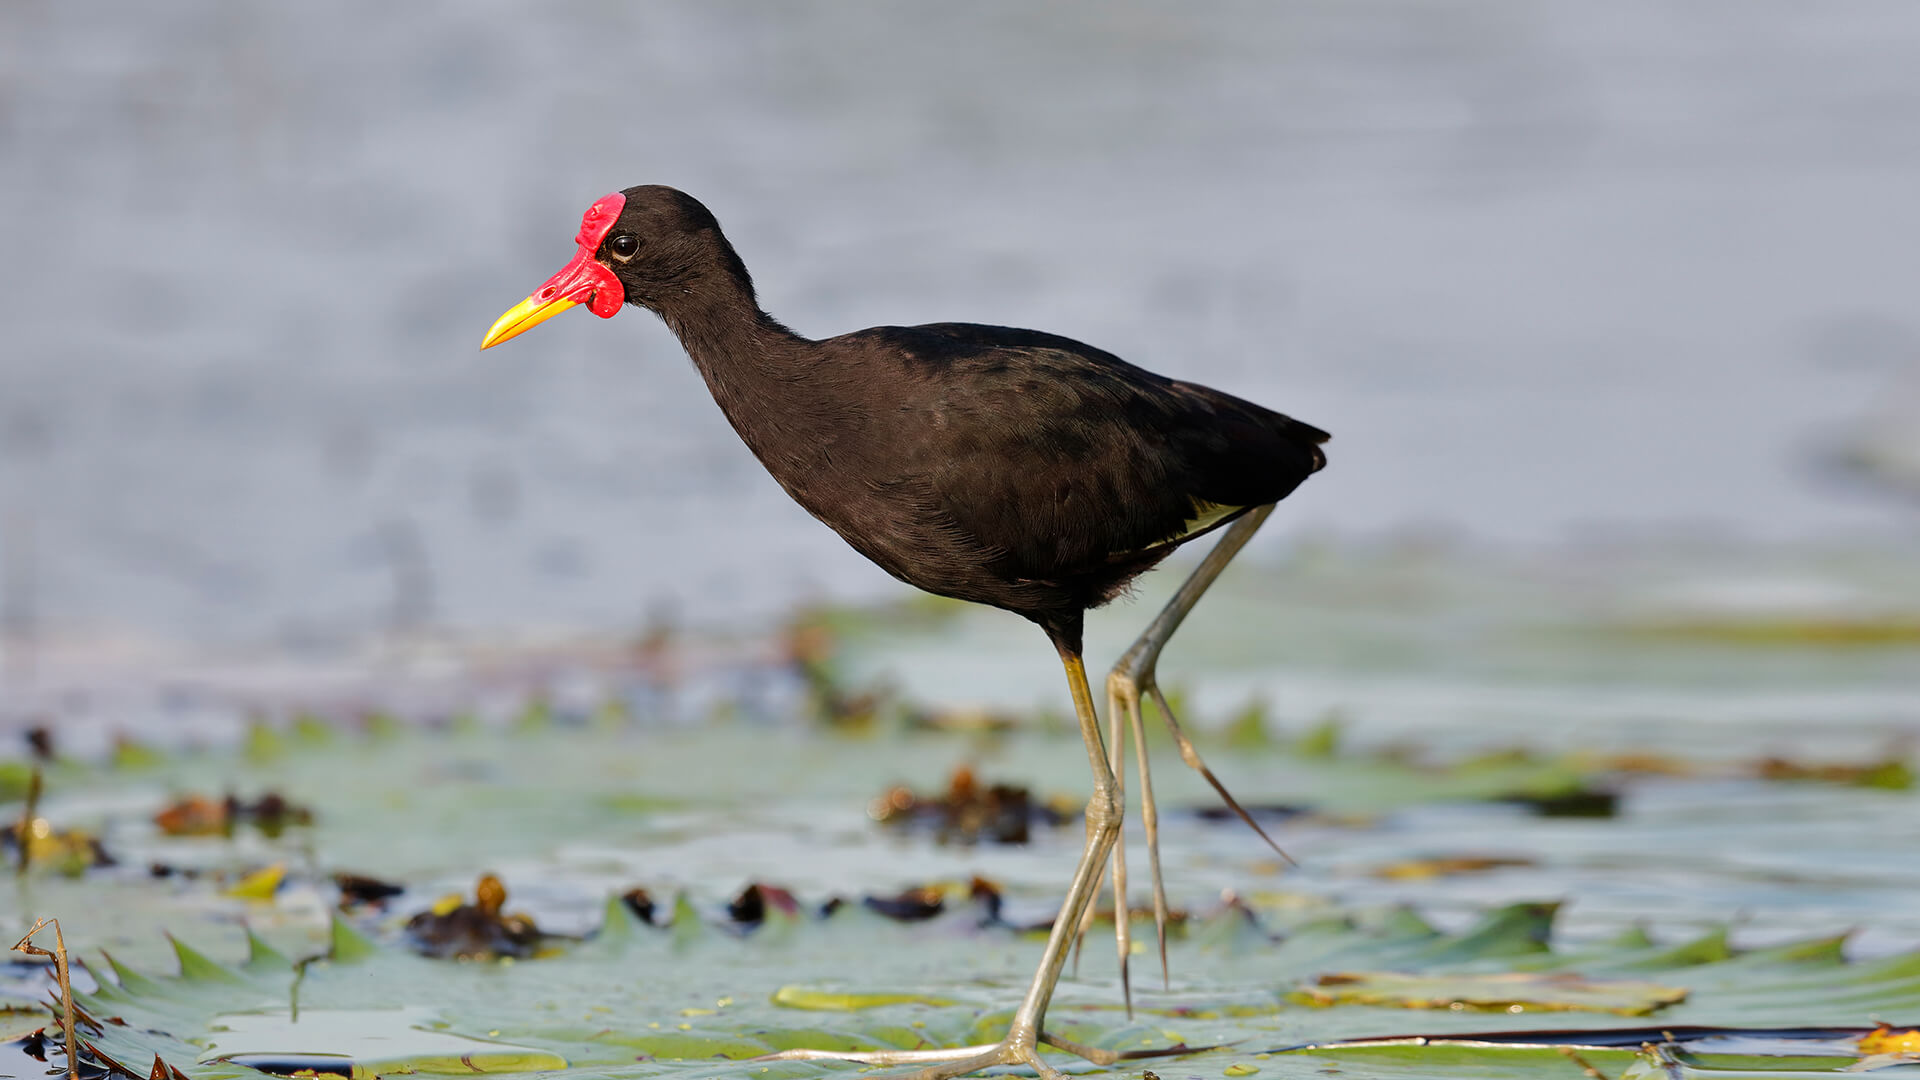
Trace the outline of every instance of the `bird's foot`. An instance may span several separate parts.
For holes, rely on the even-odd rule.
[[[1183,761],[1206,780],[1227,806],[1266,842],[1274,852],[1291,864],[1295,861],[1269,836],[1206,765],[1157,684],[1152,658],[1142,660],[1130,652],[1110,673],[1107,682],[1110,716],[1117,718],[1124,711],[1129,723],[1136,755],[1141,790],[1142,820],[1146,836],[1153,893],[1156,933],[1163,976],[1163,986],[1169,983],[1167,956],[1167,926],[1169,915],[1159,854],[1157,809],[1151,784],[1141,707],[1143,694],[1151,698],[1168,727]],[[1124,921],[1118,929],[1123,956],[1128,943]],[[1124,903],[1116,898],[1116,917],[1123,920]]]
[[[1011,1034],[1003,1042],[930,1050],[900,1050],[843,1052],[809,1049],[789,1050],[752,1059],[758,1061],[793,1060],[841,1060],[873,1065],[924,1065],[918,1070],[877,1076],[871,1080],[947,1080],[995,1067],[1021,1065],[1031,1068],[1044,1080],[1066,1080],[1065,1074],[1043,1062],[1038,1053],[1038,1043],[1061,1049],[1101,1066],[1112,1065],[1141,1053],[1125,1053],[1089,1047],[1042,1031],[1039,1036]],[[1189,1052],[1183,1046],[1172,1052]]]

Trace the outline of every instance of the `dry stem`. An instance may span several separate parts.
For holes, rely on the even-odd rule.
[[[79,1076],[76,1030],[76,1010],[71,986],[68,956],[63,934],[57,919],[42,918],[13,946],[13,950],[54,959],[63,1008],[61,1017],[69,1080],[78,1080]],[[56,931],[56,949],[50,951],[31,944],[31,939],[50,924]]]

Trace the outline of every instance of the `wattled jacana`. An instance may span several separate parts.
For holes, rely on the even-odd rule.
[[[876,327],[818,341],[798,336],[760,309],[746,268],[705,206],[671,187],[639,186],[604,197],[585,212],[573,261],[490,328],[481,348],[496,345],[578,304],[609,318],[626,302],[655,311],[679,338],[730,424],[794,500],[891,575],[926,591],[1013,611],[1043,628],[1062,658],[1094,777],[1085,847],[1035,975],[1002,1043],[951,1050],[785,1055],[853,1058],[878,1063],[929,1063],[918,1080],[940,1080],[996,1065],[1025,1064],[1048,1078],[1061,1076],[1037,1056],[1040,1042],[1110,1065],[1118,1056],[1054,1037],[1041,1026],[1071,940],[1088,915],[1111,853],[1123,986],[1129,950],[1123,848],[1116,845],[1124,809],[1120,774],[1128,719],[1136,750],[1164,977],[1166,907],[1140,705],[1143,692],[1155,699],[1185,759],[1239,810],[1196,753],[1155,682],[1156,660],[1183,618],[1280,500],[1325,462],[1318,428],[1209,388],[1158,376],[1075,340],[1031,330],[961,323]],[[1081,658],[1084,612],[1119,595],[1129,581],[1190,540],[1224,526],[1220,541],[1107,677],[1112,746],[1103,739]]]

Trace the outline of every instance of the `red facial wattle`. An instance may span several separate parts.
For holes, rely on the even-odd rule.
[[[603,318],[611,317],[624,302],[624,289],[610,269],[596,259],[595,254],[618,218],[625,201],[624,195],[615,192],[595,202],[583,215],[580,232],[576,238],[577,252],[569,264],[535,291],[532,298],[544,303],[562,299],[589,306],[593,313]]]
[[[509,339],[574,306],[584,305],[601,318],[610,318],[624,304],[624,288],[615,274],[594,256],[623,209],[626,196],[615,192],[596,201],[583,216],[574,258],[530,296],[498,319],[483,341],[483,349]]]

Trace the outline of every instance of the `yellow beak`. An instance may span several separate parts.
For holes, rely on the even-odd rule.
[[[553,317],[582,304],[603,318],[609,318],[619,310],[624,300],[624,287],[612,271],[593,257],[593,249],[583,240],[572,260],[527,298],[499,317],[482,341],[482,350],[512,338]],[[596,211],[589,211],[590,219]]]
[[[536,293],[511,308],[495,322],[485,336],[481,346],[483,350],[510,339],[576,306],[577,301],[557,297],[545,301]]]

